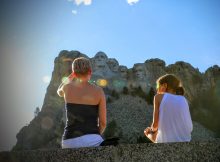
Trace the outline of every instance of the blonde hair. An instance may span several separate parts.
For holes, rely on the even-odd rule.
[[[91,64],[89,59],[82,57],[78,57],[80,58],[76,58],[73,62],[72,65],[72,69],[75,74],[82,75],[87,75],[91,70]]]

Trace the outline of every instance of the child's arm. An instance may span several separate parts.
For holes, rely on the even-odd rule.
[[[153,121],[151,127],[151,131],[153,132],[157,131],[158,127],[159,119],[159,111],[160,101],[162,97],[162,95],[160,94],[156,94],[154,98],[154,106],[153,117]]]
[[[153,117],[153,121],[151,125],[151,127],[147,127],[144,131],[145,135],[152,141],[154,142],[150,136],[149,138],[149,134],[155,134],[153,133],[157,132],[158,128],[159,118],[159,110],[160,102],[162,99],[163,95],[161,94],[157,94],[156,96],[155,94],[154,101],[154,108]]]

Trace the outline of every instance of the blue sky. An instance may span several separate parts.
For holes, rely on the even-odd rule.
[[[15,144],[15,136],[21,127],[29,123],[32,119],[34,115],[34,111],[37,106],[42,107],[44,97],[48,83],[42,80],[45,76],[50,77],[53,70],[53,63],[55,58],[61,50],[77,50],[92,57],[99,51],[103,51],[111,58],[116,58],[121,65],[125,65],[130,68],[136,63],[142,63],[146,60],[152,58],[159,58],[164,60],[167,65],[175,63],[177,61],[184,61],[189,63],[196,68],[203,72],[209,67],[215,64],[220,65],[220,1],[216,0],[184,0],[180,1],[172,0],[132,0],[137,3],[129,4],[127,0],[85,0],[86,4],[81,0],[6,0],[2,0],[0,6],[0,22],[1,26],[0,31],[1,36],[0,40],[1,44],[1,75],[3,75],[1,82],[1,87],[4,91],[4,96],[1,105],[1,123],[8,123],[8,128],[1,124],[1,128],[5,133],[5,142],[1,142],[0,150],[9,149]]]

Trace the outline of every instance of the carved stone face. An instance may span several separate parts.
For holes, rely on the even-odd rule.
[[[111,71],[116,72],[118,72],[119,66],[119,64],[117,60],[112,58],[108,59],[107,63]]]
[[[127,70],[128,70],[126,66],[120,66],[119,69],[120,74],[122,78],[127,78]]]
[[[135,79],[139,80],[143,80],[145,77],[145,69],[144,65],[139,64],[134,66],[134,71],[135,75],[137,78]]]
[[[106,64],[108,58],[107,57],[103,52],[99,52],[95,55],[94,60],[94,62],[96,67],[104,67]]]

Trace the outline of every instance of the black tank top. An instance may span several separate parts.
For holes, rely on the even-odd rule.
[[[66,124],[64,129],[63,140],[77,137],[88,134],[99,134],[98,123],[98,105],[91,105],[79,104],[71,103],[67,103],[65,104],[66,116]]]

